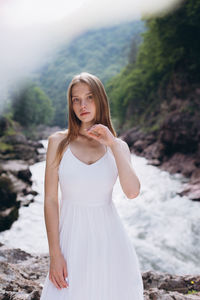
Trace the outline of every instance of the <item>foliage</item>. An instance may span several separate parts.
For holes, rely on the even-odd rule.
[[[2,152],[13,151],[13,145],[8,144],[0,141],[0,151]]]
[[[190,292],[189,290],[187,294],[196,294],[200,292],[197,290],[191,290]]]
[[[43,91],[38,87],[31,83],[27,83],[23,88],[18,90],[13,93],[13,101],[12,105],[13,115],[13,119],[18,122],[23,126],[28,126],[42,124],[49,124],[53,117],[53,109],[51,101]]]
[[[185,76],[189,83],[200,82],[200,75],[199,71],[200,67],[200,45],[198,37],[200,36],[200,0],[183,1],[179,7],[174,11],[163,16],[145,19],[148,30],[143,33],[143,42],[140,46],[136,58],[134,52],[132,58],[130,53],[129,64],[116,76],[111,79],[107,84],[108,94],[112,104],[112,108],[113,116],[119,119],[121,126],[127,121],[127,113],[136,125],[138,121],[136,115],[140,114],[140,123],[145,120],[144,114],[148,118],[152,111],[156,109],[162,100],[158,95],[157,90],[164,89],[174,73],[178,73],[181,77]]]
[[[13,135],[17,132],[16,131],[14,127],[14,121],[12,119],[12,113],[10,112],[11,113],[6,113],[0,116],[0,137],[2,136],[9,135]]]

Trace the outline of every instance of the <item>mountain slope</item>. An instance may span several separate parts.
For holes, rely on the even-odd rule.
[[[38,72],[34,74],[32,79],[38,84],[51,99],[56,110],[55,117],[53,125],[58,125],[62,127],[66,127],[67,115],[67,104],[66,93],[68,85],[74,75],[83,71],[86,71],[97,75],[104,83],[113,76],[117,74],[128,62],[132,39],[134,39],[136,45],[138,45],[141,41],[140,33],[145,31],[144,21],[135,21],[107,28],[89,31],[77,38],[68,45],[63,46],[56,54],[52,60]],[[134,51],[137,51],[136,46]]]

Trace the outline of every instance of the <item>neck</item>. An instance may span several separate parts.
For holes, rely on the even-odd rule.
[[[89,122],[87,123],[82,123],[79,130],[79,134],[83,136],[86,136],[85,131],[85,129],[87,129],[91,127],[93,125],[95,125],[93,123]]]

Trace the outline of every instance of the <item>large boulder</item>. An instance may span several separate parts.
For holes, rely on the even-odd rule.
[[[0,177],[0,231],[6,230],[10,228],[12,224],[18,217],[18,210],[20,206],[20,202],[17,201],[17,194],[14,190],[12,182],[6,175]]]
[[[30,171],[29,167],[27,163],[21,160],[9,160],[0,165],[0,231],[3,231],[9,229],[14,221],[18,220],[18,211],[21,206],[27,206],[34,201],[34,196],[39,194],[31,188],[32,182],[31,177],[32,175]]]

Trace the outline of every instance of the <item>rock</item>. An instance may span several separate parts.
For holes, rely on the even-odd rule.
[[[185,177],[189,177],[193,174],[192,173],[196,168],[194,163],[194,159],[190,156],[188,156],[182,153],[178,152],[177,152],[170,157],[164,161],[163,160],[162,166],[161,168],[168,171],[173,174],[176,173],[182,173]]]
[[[149,159],[156,159],[160,161],[162,161],[164,153],[164,147],[162,143],[160,143],[156,142],[152,144],[147,147],[146,146],[143,152],[145,156]]]
[[[50,126],[52,127],[46,125],[40,124],[42,125],[38,125],[32,134],[30,138],[32,139],[30,140],[34,140],[36,141],[40,140],[44,140],[48,139],[49,136],[57,131],[65,130],[66,128],[63,129],[57,126],[52,126],[54,127]]]
[[[46,150],[43,146],[43,148],[40,148],[36,149],[37,154],[40,155],[45,155],[46,154]]]
[[[166,115],[163,119],[163,123],[155,131],[143,132],[139,126],[136,126],[124,132],[120,136],[120,138],[126,141],[129,146],[131,151],[137,155],[146,157],[148,159],[148,163],[157,166],[161,169],[167,171],[172,174],[181,173],[189,181],[187,186],[181,191],[176,192],[181,196],[185,195],[194,201],[200,201],[200,125],[200,121],[198,114],[193,116],[192,119],[190,114],[184,112],[183,105],[184,105],[186,112],[189,106],[187,101],[183,104],[183,101],[172,95],[172,100],[169,108],[167,105]],[[180,112],[180,107],[182,108],[182,112]]]
[[[18,220],[18,209],[22,206],[27,206],[34,201],[34,196],[38,194],[37,192],[32,190],[31,186],[32,182],[30,178],[32,174],[29,169],[28,164],[21,160],[13,160],[15,161],[10,160],[3,163],[0,168],[0,227],[0,231],[3,231],[9,229],[14,221]]]
[[[199,295],[184,295],[177,292],[167,292],[163,290],[159,290],[155,288],[150,288],[149,290],[145,290],[144,293],[144,300],[196,300],[200,299]]]
[[[196,201],[200,201],[200,181],[198,181],[194,183],[187,183],[183,185],[183,190],[181,190],[181,191],[176,194],[179,194],[181,196],[186,195],[184,196],[188,196],[191,200]]]
[[[140,153],[144,151],[144,150],[147,146],[147,142],[146,142],[142,140],[137,140],[139,141],[133,142],[134,148],[135,153],[139,153],[138,152]]]
[[[49,255],[47,254],[36,255],[30,254],[20,249],[14,249],[6,247],[6,245],[0,243],[0,291],[0,299],[33,299],[35,300],[40,299],[42,288],[49,269]],[[144,286],[144,300],[193,300],[200,299],[200,275],[191,276],[193,275],[186,275],[182,276],[152,271],[147,271],[142,273],[142,275]],[[194,294],[189,294],[187,293],[193,290],[197,292]]]
[[[166,273],[157,272],[151,271],[147,271],[142,274],[145,291],[144,295],[145,295],[144,299],[153,299],[157,300],[162,299],[174,299],[178,300],[187,299],[187,300],[192,299],[197,299],[200,295],[200,275],[193,276],[191,275],[182,275],[184,276],[177,275],[173,275]],[[196,295],[191,295],[187,293],[193,290],[197,291]]]
[[[196,136],[196,131],[194,127],[193,131],[187,129],[192,127],[192,120],[188,118],[189,117],[185,114],[180,114],[180,112],[176,112],[168,115],[164,121],[160,129],[159,138],[160,142],[161,142],[166,145],[165,146],[165,150],[167,155],[174,153],[174,152],[189,153],[195,152],[197,149],[198,140]]]
[[[120,136],[123,140],[126,140],[127,144],[131,147],[133,147],[131,146],[137,142],[137,141],[142,140],[144,139],[145,135],[139,128],[140,127],[135,127],[128,130]]]
[[[36,162],[45,160],[45,150],[43,145],[41,142],[29,140],[22,132],[23,128],[16,122],[6,117],[0,117],[0,140],[1,144],[0,155],[0,231],[9,229],[14,221],[18,219],[18,209],[22,206],[27,206],[34,201],[34,196],[38,194],[37,192],[32,190],[30,186],[32,185],[31,174],[29,167],[29,165],[33,164]]]
[[[15,145],[15,159],[21,159],[26,161],[33,160],[35,162],[39,161],[38,160],[37,154],[35,148],[31,146],[30,146],[27,144],[17,144],[19,145]]]
[[[19,215],[18,210],[20,206],[20,203],[18,202],[15,204],[16,205],[6,209],[1,209],[0,212],[0,231],[4,231],[5,230],[10,229],[11,226],[14,221],[17,220]]]
[[[21,144],[26,144],[27,142],[27,140],[24,134],[20,133],[15,133],[17,134],[8,135],[4,136],[2,140],[4,142],[12,145]]]
[[[14,191],[17,193],[21,193],[22,190],[26,188],[29,184],[20,179],[12,173],[11,172],[7,172],[6,175],[12,182],[13,190]]]
[[[20,200],[21,202],[21,206],[27,206],[25,207],[29,206],[30,203],[34,202],[34,199],[32,195],[30,194],[26,195],[25,198],[24,196],[22,200]]]
[[[26,261],[28,259],[32,257],[32,255],[18,248],[16,249],[6,247],[4,244],[0,243],[0,259],[1,263],[2,261],[6,262],[6,261],[12,264],[16,264],[22,261]]]
[[[9,145],[13,145],[12,149],[11,150],[8,146],[6,151],[1,150],[0,153],[0,159],[4,160],[23,160],[27,161],[28,164],[32,164],[36,162],[44,160],[45,150],[43,144],[39,142],[27,140],[25,136],[24,135],[19,133],[19,134],[5,136],[1,138],[1,142],[6,143]]]
[[[30,254],[20,249],[13,249],[9,248],[2,244],[1,243],[0,252],[0,262],[1,260],[0,269],[0,291],[1,289],[0,299],[40,299],[41,292],[43,283],[48,270],[49,262],[49,257],[46,255],[41,255],[39,256]]]
[[[41,148],[44,149],[44,147],[42,143],[38,141],[36,141],[28,140],[27,142],[29,146],[33,147],[38,150],[39,149]]]
[[[17,195],[15,191],[14,190],[13,184],[11,180],[5,175],[3,174],[4,175],[0,177],[0,205],[1,209],[3,209],[11,207],[16,204],[16,199]]]
[[[14,187],[13,183],[9,177],[5,174],[2,174],[0,177],[0,227],[0,231],[6,230],[10,228],[12,224],[18,217],[18,210],[20,206],[20,202],[17,201],[17,194]]]
[[[148,166],[148,164],[156,166],[160,166],[161,164],[161,162],[157,159],[151,159],[153,160],[149,160],[147,164]]]
[[[0,161],[0,163],[2,170],[7,172],[7,171],[11,172],[15,175],[21,170],[26,170],[28,167],[28,163],[21,159],[17,160],[12,160]]]
[[[30,179],[32,175],[32,174],[29,168],[27,169],[18,171],[18,175],[17,173],[18,178],[22,179],[24,181],[30,183],[28,184],[32,184],[32,180],[30,180]]]
[[[28,187],[22,190],[23,194],[24,196],[25,194],[25,196],[30,194],[34,196],[38,195],[38,192],[31,189],[33,188],[30,187]]]
[[[40,300],[40,294],[41,294],[40,290],[35,290],[28,296],[27,300]]]

